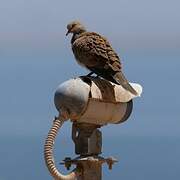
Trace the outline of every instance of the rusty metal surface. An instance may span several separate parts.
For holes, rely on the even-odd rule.
[[[95,154],[93,155],[101,154],[102,144],[102,135],[99,129],[97,128],[101,127],[96,125],[84,123],[73,123],[72,130],[72,138],[75,144],[75,153],[77,154],[86,155],[90,155]]]
[[[105,159],[98,156],[101,152],[101,146],[102,142],[101,137],[101,132],[97,128],[103,125],[110,123],[120,123],[124,121],[128,118],[132,111],[132,99],[136,97],[126,90],[119,85],[116,85],[105,80],[99,78],[89,77],[81,77],[67,81],[60,85],[56,91],[54,99],[55,105],[59,112],[64,112],[64,115],[59,119],[55,119],[54,123],[52,127],[49,132],[44,148],[45,161],[48,168],[52,176],[57,180],[101,180],[102,176],[102,164],[106,162],[111,170],[114,162],[117,162],[117,160],[110,158]],[[66,158],[63,162],[68,170],[72,164],[76,164],[76,168],[71,173],[67,175],[62,175],[57,169],[53,157],[53,147],[57,133],[59,129],[62,125],[65,119],[70,118],[77,126],[72,133],[72,137],[75,143],[76,148],[76,153],[81,155],[77,158],[72,160],[70,158]],[[137,84],[131,84],[135,90],[139,93],[139,97],[142,92],[142,87]]]
[[[59,112],[62,108],[66,109],[70,115],[70,120],[74,121],[104,125],[108,123],[114,123],[123,122],[124,117],[128,117],[132,111],[126,111],[129,109],[128,102],[136,97],[132,94],[124,89],[122,86],[114,84],[108,81],[101,79],[102,78],[88,77],[84,76],[84,77],[77,78],[69,80],[60,85],[57,90],[54,97],[55,105]],[[132,84],[134,89],[141,94],[142,90],[141,86],[137,84]],[[127,112],[130,113],[126,116]]]
[[[102,165],[105,161],[105,159],[100,157],[88,156],[90,157],[85,157],[83,158],[79,157],[71,160],[70,158],[64,158],[66,159],[62,161],[61,164],[64,164],[66,167],[66,164],[73,164],[77,166],[78,167],[83,169],[83,173],[78,175],[77,178],[77,180],[101,180],[102,178]]]
[[[64,164],[67,169],[69,170],[72,164],[76,164],[76,168],[73,171],[66,175],[64,175],[56,168],[54,159],[53,154],[53,150],[55,139],[57,135],[59,129],[60,129],[64,122],[68,117],[68,113],[65,112],[62,116],[59,117],[54,119],[53,124],[48,134],[44,147],[44,156],[47,167],[50,173],[55,180],[101,180],[102,176],[102,165],[103,163],[107,163],[109,167],[109,169],[112,169],[112,166],[117,160],[111,157],[106,159],[97,155],[101,152],[101,148],[100,146],[100,151],[96,152],[93,152],[91,156],[88,155],[80,152],[80,156],[76,158],[71,160],[71,158],[65,158],[65,160],[60,164]],[[86,139],[88,134],[88,137],[94,134],[99,126],[94,125],[90,124],[84,124],[78,123],[80,124],[75,124],[76,128],[79,128],[79,130],[84,132],[84,136],[81,137]],[[101,143],[101,138],[97,137],[100,135],[97,135],[96,138],[96,143],[90,143],[86,145],[93,149],[94,149],[93,146],[97,146],[97,143]],[[77,143],[81,144],[83,142],[81,141],[77,141]],[[73,132],[71,133],[75,133],[77,132]],[[94,139],[94,137],[91,138]]]
[[[115,84],[106,80],[100,78],[90,77],[81,77],[82,81],[83,80],[85,79],[85,83],[86,82],[88,78],[91,83],[88,84],[90,84],[91,98],[98,99],[107,102],[112,102],[116,103],[121,102],[127,102],[131,100],[136,97],[140,96],[142,92],[142,87],[138,84],[134,83],[130,83],[135,90],[137,91],[138,95],[136,96],[132,94],[128,91],[126,90],[120,85]]]
[[[78,154],[80,154],[80,156],[73,159],[69,158],[71,157],[67,157],[59,164],[63,164],[69,171],[72,165],[76,165],[77,168],[83,170],[83,173],[79,174],[77,177],[78,180],[101,180],[102,178],[102,165],[106,162],[108,166],[110,170],[111,170],[114,163],[119,161],[112,157],[106,158],[104,158],[98,155],[101,153],[102,145],[102,136],[100,130],[99,131],[100,126],[95,125],[86,123],[73,123],[72,130],[72,138],[75,143],[75,148],[79,147],[78,148]]]
[[[105,162],[108,166],[109,170],[112,170],[113,164],[118,162],[118,160],[112,157],[104,158],[100,156],[89,156],[85,157],[78,157],[74,159],[69,158],[69,157],[64,159],[60,164],[64,165],[67,169],[68,171],[72,165],[76,165],[78,167],[83,169],[83,173],[82,173],[77,176],[77,180],[101,180],[102,178],[102,166]]]
[[[92,78],[92,83],[90,89],[92,96],[91,98],[96,99],[97,99],[108,102],[117,102],[115,103],[119,102],[116,100],[114,88],[115,86],[111,83],[105,80],[97,78]]]
[[[95,99],[90,99],[85,112],[84,113],[78,120],[78,122],[83,122],[96,124],[101,125],[105,125],[109,123],[116,123],[120,121],[124,116],[126,112],[127,108],[127,103],[112,103],[104,102],[98,103],[100,102]]]
[[[95,162],[99,162],[100,164],[107,163],[109,170],[112,170],[112,166],[113,164],[118,162],[118,160],[116,158],[112,157],[105,158],[100,156],[92,156],[82,157],[80,156],[74,159],[69,158],[71,157],[67,157],[61,162],[59,163],[63,165],[68,169],[66,170],[70,170],[70,167],[73,165],[78,165],[80,163]]]

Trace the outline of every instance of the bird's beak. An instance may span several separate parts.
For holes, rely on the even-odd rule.
[[[69,29],[66,34],[66,36],[70,33],[71,29]]]

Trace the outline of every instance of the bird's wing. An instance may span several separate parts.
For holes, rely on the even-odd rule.
[[[129,83],[128,81],[123,74],[121,70],[121,65],[120,60],[118,56],[112,48],[110,44],[105,38],[98,34],[93,32],[85,32],[77,39],[74,42],[72,46],[73,51],[76,58],[79,62],[79,63],[84,65],[89,69],[99,75],[106,79],[118,84],[121,84],[124,88],[128,90],[132,93],[136,95],[137,93]]]
[[[119,56],[117,54],[113,49],[109,42],[104,38],[104,39],[106,46],[106,50],[108,58],[108,64],[112,69],[113,71],[118,72],[116,71],[121,71],[122,66],[121,63]]]
[[[121,65],[120,60],[118,56],[112,48],[110,44],[105,38],[98,34],[94,32],[85,32],[74,42],[72,48],[75,55],[77,59],[84,59],[86,65],[90,67],[96,66],[96,67],[105,69],[108,68],[112,69],[114,71],[120,71],[121,67]]]

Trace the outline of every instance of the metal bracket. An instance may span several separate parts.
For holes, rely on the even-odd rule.
[[[70,170],[70,167],[73,165],[87,164],[97,162],[95,163],[99,163],[101,166],[103,163],[107,163],[109,169],[111,170],[114,163],[118,162],[118,160],[112,157],[104,158],[100,156],[96,156],[82,157],[80,156],[74,159],[69,158],[71,157],[67,157],[59,163],[65,166],[67,170]]]
[[[67,157],[59,164],[62,164],[67,168],[65,169],[70,170],[71,166],[74,165],[76,166],[76,169],[78,169],[82,172],[80,176],[79,176],[77,180],[101,180],[102,178],[102,164],[107,163],[109,169],[111,170],[114,163],[118,162],[116,158],[111,157],[107,158],[105,158],[98,155],[101,154],[102,142],[102,136],[101,131],[97,128],[101,127],[93,124],[83,123],[78,123],[74,122],[72,128],[72,138],[75,144],[75,153],[81,155],[73,159],[69,158],[71,157]]]

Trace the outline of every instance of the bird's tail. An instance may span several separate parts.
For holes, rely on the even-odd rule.
[[[128,81],[125,77],[121,71],[119,72],[117,72],[113,77],[113,78],[117,83],[118,84],[123,85],[121,86],[132,93],[132,94],[137,95],[138,95],[138,94],[134,88],[130,85]]]

